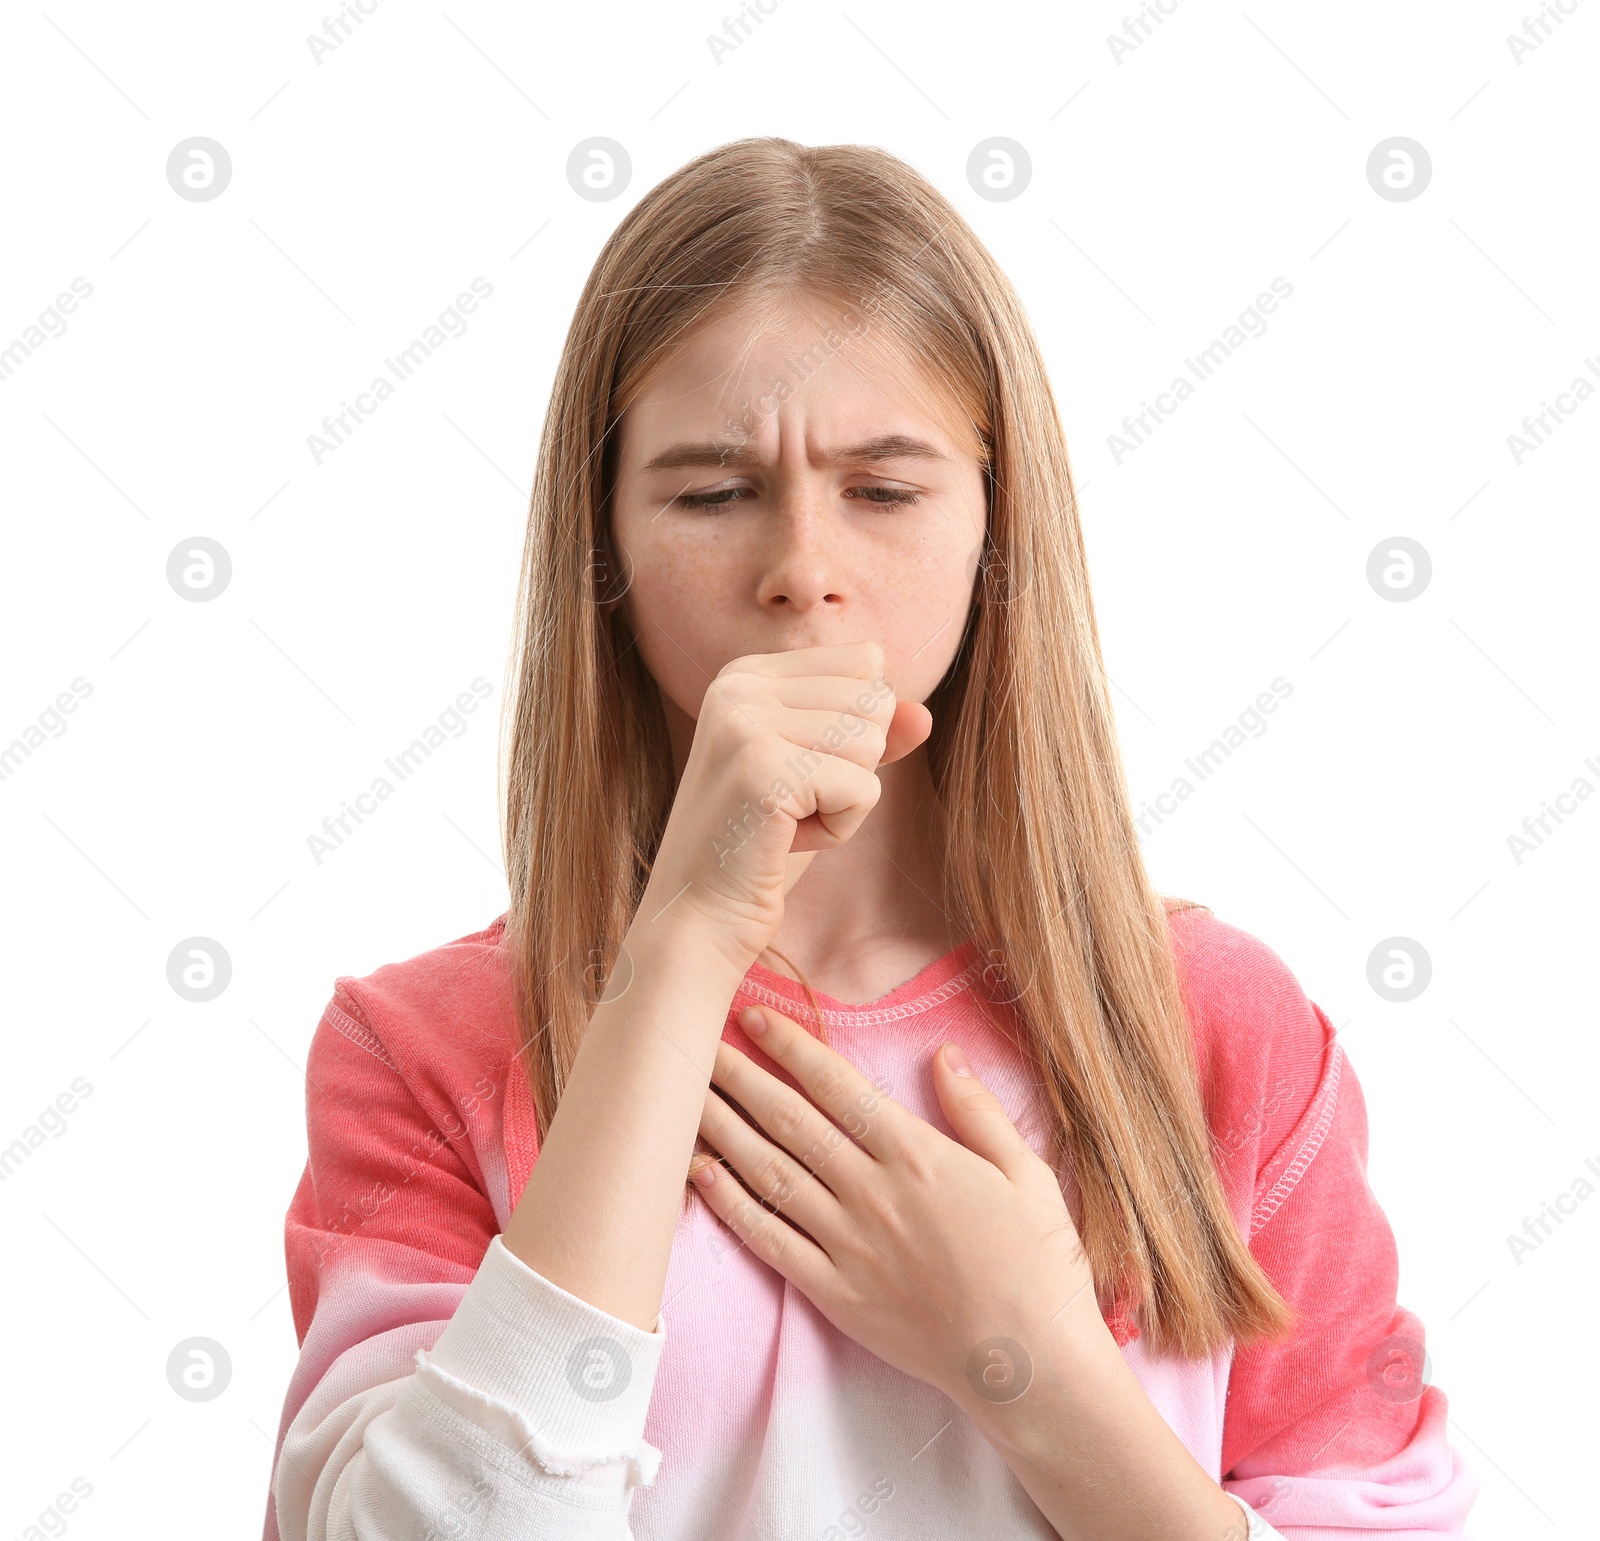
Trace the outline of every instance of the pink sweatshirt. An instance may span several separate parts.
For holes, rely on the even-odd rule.
[[[484,930],[361,978],[340,977],[313,1038],[307,1067],[308,1165],[288,1211],[285,1252],[300,1353],[280,1425],[264,1541],[464,1541],[515,1536],[520,1541],[728,1541],[1054,1538],[1055,1533],[1000,1457],[944,1393],[887,1365],[835,1328],[696,1199],[679,1220],[659,1322],[647,1333],[564,1291],[513,1256],[498,1240],[537,1156],[531,1097],[515,1053],[501,917]],[[1423,1325],[1396,1302],[1397,1260],[1392,1232],[1365,1179],[1367,1133],[1362,1092],[1329,1022],[1267,945],[1202,910],[1169,916],[1219,1171],[1241,1234],[1301,1320],[1289,1341],[1192,1362],[1149,1354],[1131,1322],[1110,1323],[1140,1384],[1187,1448],[1251,1516],[1251,1536],[1327,1541],[1380,1531],[1396,1541],[1459,1536],[1478,1483],[1446,1440],[1446,1395],[1421,1380]],[[929,1056],[955,1040],[1035,1149],[1045,1155],[1041,1106],[1024,1062],[975,1006],[985,961],[969,942],[868,1007],[822,999],[832,1045],[902,1104],[951,1136],[933,1090]],[[724,1039],[788,1081],[734,1021],[744,1004],[766,1003],[805,1023],[809,1008],[799,985],[755,964],[730,1006]]]

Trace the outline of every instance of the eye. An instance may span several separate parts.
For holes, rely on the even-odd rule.
[[[679,496],[675,501],[681,506],[688,509],[717,508],[728,506],[735,494],[753,491],[752,489],[741,487],[720,488],[708,493],[692,493]]]
[[[922,499],[922,494],[906,489],[875,485],[867,485],[845,489],[845,496],[860,494],[866,495],[856,500],[884,507],[907,507],[917,505]],[[754,489],[746,487],[726,487],[703,493],[689,493],[678,496],[674,501],[685,509],[715,509],[729,506],[744,494],[754,494]]]
[[[887,487],[875,485],[868,485],[856,488],[846,489],[846,493],[863,493],[868,494],[864,501],[881,506],[913,506],[921,502],[921,494],[905,489]]]

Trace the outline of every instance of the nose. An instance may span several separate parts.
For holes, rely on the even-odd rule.
[[[848,582],[836,529],[825,508],[821,491],[807,484],[805,472],[798,477],[786,475],[770,524],[769,549],[757,596],[764,609],[796,618],[843,605]]]

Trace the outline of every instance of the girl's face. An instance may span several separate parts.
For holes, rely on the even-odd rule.
[[[661,689],[675,745],[685,746],[708,683],[732,658],[874,638],[884,648],[886,676],[900,700],[924,702],[946,672],[959,645],[971,603],[986,521],[986,483],[976,438],[938,388],[874,332],[870,317],[813,303],[795,303],[758,336],[736,315],[706,321],[663,366],[621,418],[612,504],[611,538],[627,587],[621,601],[646,665]]]

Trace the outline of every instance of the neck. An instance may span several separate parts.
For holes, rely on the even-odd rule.
[[[785,916],[773,943],[804,967],[813,959],[881,950],[929,952],[929,961],[957,945],[942,906],[936,798],[924,749],[878,770],[883,789],[879,801],[852,838],[842,846],[818,852],[786,898]]]

